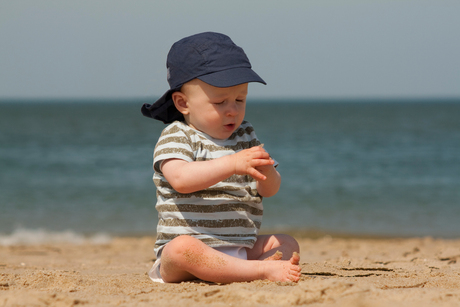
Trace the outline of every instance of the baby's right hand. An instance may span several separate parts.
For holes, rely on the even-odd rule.
[[[269,154],[260,146],[254,146],[254,147],[247,149],[241,151],[231,156],[234,160],[235,169],[234,173],[238,175],[249,175],[256,180],[265,180],[266,176],[256,169],[256,167],[269,165],[273,165],[275,162],[271,159]]]

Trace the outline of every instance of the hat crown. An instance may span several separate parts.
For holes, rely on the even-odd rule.
[[[211,32],[205,32],[184,38],[174,44],[169,51],[167,59],[168,82],[171,89],[177,89],[187,82],[198,77],[225,70],[236,68],[252,68],[248,58],[241,47],[237,46],[229,37],[223,34]]]

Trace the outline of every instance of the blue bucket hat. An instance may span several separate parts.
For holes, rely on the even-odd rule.
[[[166,66],[167,66],[167,78],[170,88],[166,93],[153,104],[144,104],[141,109],[143,115],[152,118],[163,121],[165,124],[170,123],[176,120],[184,120],[183,116],[175,107],[172,98],[172,93],[180,90],[183,84],[196,78],[206,83],[216,87],[229,87],[250,82],[257,82],[265,84],[267,83],[252,70],[249,60],[242,48],[234,44],[232,40],[227,36],[219,33],[210,32],[206,32],[184,38],[173,44],[168,54]]]

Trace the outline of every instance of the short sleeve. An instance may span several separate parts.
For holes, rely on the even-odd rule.
[[[153,167],[155,172],[161,173],[160,165],[162,161],[169,159],[180,159],[185,161],[190,162],[194,161],[194,154],[192,150],[191,140],[184,130],[180,128],[180,122],[175,122],[163,130],[163,131],[158,141],[154,151],[154,160]]]

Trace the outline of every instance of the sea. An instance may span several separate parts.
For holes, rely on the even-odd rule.
[[[288,232],[359,236],[460,238],[460,99],[434,99],[286,100],[278,99],[261,100],[248,100],[245,119],[252,123],[259,138],[272,157],[279,162],[278,170],[283,178],[278,195],[264,199],[264,216],[261,232]],[[157,219],[155,208],[156,192],[152,179],[152,153],[164,123],[141,116],[140,106],[155,99],[7,100],[0,100],[0,245],[44,243],[53,241],[66,242],[106,242],[117,236],[155,236]]]

